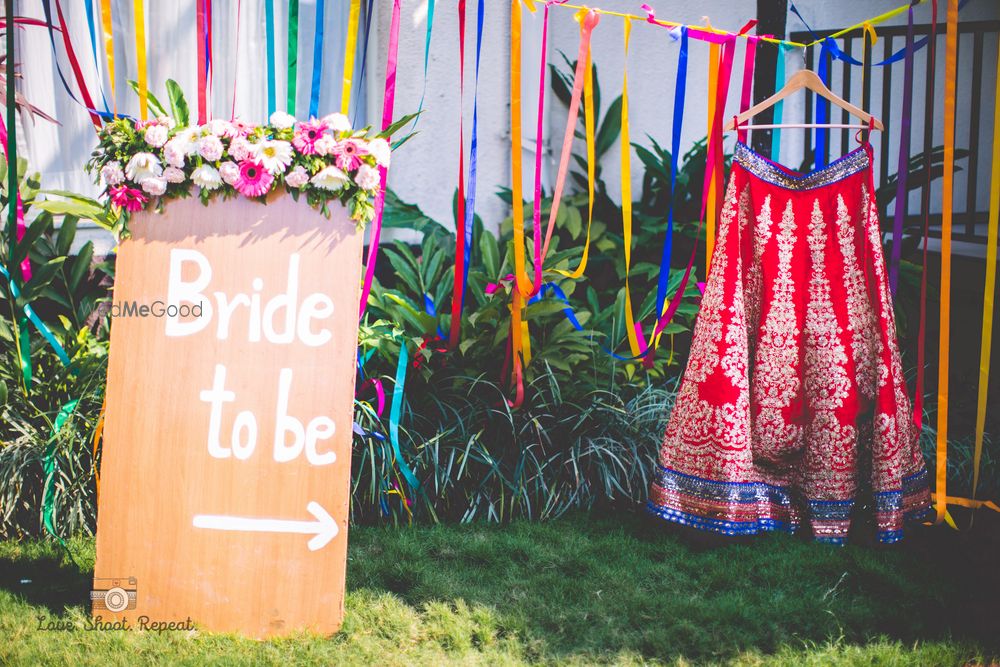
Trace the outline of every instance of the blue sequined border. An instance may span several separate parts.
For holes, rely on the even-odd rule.
[[[737,505],[752,505],[767,504],[791,507],[790,493],[783,487],[759,482],[723,482],[690,475],[658,465],[657,484],[664,490],[718,503]],[[768,517],[760,517],[751,521],[731,521],[704,517],[672,507],[663,506],[649,500],[645,509],[651,514],[672,522],[726,535],[749,535],[773,531],[796,532],[799,523],[782,521]],[[904,497],[922,493],[929,485],[929,472],[924,468],[918,472],[902,479],[902,489],[875,493],[876,513],[889,513],[902,511]],[[821,500],[808,500],[809,513],[812,520],[823,522],[850,522],[855,500],[848,499],[843,501]],[[903,530],[878,530],[877,537],[881,543],[893,543],[903,538]],[[904,522],[917,521],[925,517],[930,510],[929,505],[904,512]],[[846,544],[846,537],[837,535],[819,535],[814,538],[818,542],[839,545]]]
[[[808,190],[831,184],[865,169],[870,165],[870,158],[866,149],[861,147],[836,160],[825,167],[803,174],[791,173],[780,165],[761,156],[743,143],[737,143],[734,154],[734,161],[762,180],[786,189],[795,190]]]

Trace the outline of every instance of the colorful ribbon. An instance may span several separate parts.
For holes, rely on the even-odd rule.
[[[432,38],[433,27],[435,8],[435,0],[427,0],[427,20],[424,44],[423,73],[423,80],[421,96],[411,130],[415,129],[417,123],[423,110],[426,94],[428,74],[429,55]]]
[[[53,424],[52,434],[48,442],[43,458],[43,466],[44,482],[42,500],[42,514],[44,527],[59,543],[69,554],[69,549],[63,538],[56,532],[54,522],[55,507],[54,506],[55,474],[58,467],[55,454],[59,432],[77,407],[79,399],[74,399],[63,405],[59,411]]]
[[[56,12],[59,22],[59,27],[55,28],[50,5],[50,0],[46,0],[41,4],[46,19],[44,24],[48,31],[57,73],[64,88],[69,96],[73,101],[86,109],[90,115],[96,130],[100,129],[102,117],[110,117],[111,114],[97,110],[92,100],[70,38],[60,3],[55,1]],[[54,35],[56,31],[61,33],[64,47],[74,78],[80,92],[80,100],[74,95],[60,66]],[[13,26],[17,20],[12,18],[7,24]]]
[[[95,9],[93,0],[85,0],[85,11],[87,16],[88,32],[90,39],[92,56],[99,83],[100,81],[100,59],[98,54],[97,35],[97,29],[94,15]],[[98,88],[101,95],[103,107],[105,112],[110,111],[106,96],[103,90],[103,86],[99,85]]]
[[[578,117],[580,102],[585,87],[590,65],[590,45],[592,32],[600,20],[599,12],[591,10],[586,12],[578,12],[575,17],[580,24],[580,41],[577,56],[571,98],[569,105],[567,122],[565,131],[546,233],[541,255],[543,259],[547,254],[560,204],[567,174]],[[589,239],[592,216],[589,214],[587,240],[581,265],[586,264],[586,256],[589,249]],[[590,148],[588,143],[588,158]],[[588,166],[588,176],[590,171]]]
[[[116,96],[114,46],[113,35],[113,21],[111,4],[111,0],[101,0],[100,8],[102,28],[104,35],[104,46],[112,99],[112,107],[115,117],[117,117],[117,103]]]
[[[145,121],[148,116],[148,97],[147,64],[144,7],[144,0],[133,0],[136,52],[138,73],[137,74],[137,83],[139,91],[140,118]]]
[[[274,0],[265,0],[265,28],[266,50],[267,72],[267,99],[268,109],[267,114],[269,119],[276,109],[276,87],[275,64],[275,45],[274,22]]]
[[[296,115],[297,82],[298,54],[299,10],[299,0],[289,0],[289,5],[287,47],[287,69],[286,112],[294,116]]]
[[[318,117],[321,85],[323,58],[324,27],[325,23],[325,0],[316,0],[315,30],[314,35],[312,74],[310,96],[309,114],[311,118]]]
[[[466,255],[465,210],[464,139],[464,71],[465,49],[465,0],[458,0],[457,9],[458,16],[459,74],[459,121],[458,125],[459,135],[458,183],[456,205],[456,239],[455,262],[453,273],[453,288],[451,310],[452,315],[449,339],[449,348],[454,349],[458,342],[463,298]]]
[[[824,127],[816,127],[815,132],[814,157],[814,167],[818,170],[827,166],[828,144],[829,130]],[[833,53],[830,47],[832,40],[824,40],[820,49],[817,75],[825,86],[830,87],[830,73],[829,62]],[[816,96],[815,105],[815,121],[817,125],[829,124],[830,102],[821,96]]]
[[[368,297],[371,290],[378,253],[387,179],[387,168],[379,167],[380,187],[375,199],[373,220],[371,226],[371,234],[359,308],[359,318],[363,316],[366,310]],[[388,43],[383,101],[382,130],[386,131],[392,123],[398,55],[399,32],[401,0],[393,0],[393,8]]]
[[[343,77],[341,96],[341,113],[348,115],[352,90],[357,37],[360,14],[360,0],[351,0],[348,24],[345,41]],[[396,3],[394,1],[394,13]]]
[[[397,464],[404,478],[414,491],[420,490],[420,483],[404,459],[402,455],[399,443],[399,428],[408,362],[408,351],[406,341],[402,340],[400,344],[400,351],[397,365],[389,418],[389,438]]]
[[[991,356],[992,335],[995,300],[997,257],[998,229],[1000,218],[1000,73],[998,73],[995,93],[994,116],[994,126],[992,146],[992,170],[990,190],[990,207],[987,232],[987,245],[981,345],[974,452],[972,498],[976,497],[980,471],[985,425]]]
[[[899,269],[903,239],[903,224],[907,211],[908,197],[907,180],[909,168],[912,113],[913,81],[913,70],[914,66],[912,48],[914,36],[913,7],[918,0],[914,0],[909,9],[906,39],[906,53],[904,65],[903,95],[901,113],[900,145],[897,172],[897,183],[893,221],[893,237],[889,269],[889,284],[891,293],[894,297],[898,289]]]
[[[780,44],[777,49],[776,58],[775,83],[776,91],[784,87],[786,80],[786,47]],[[775,128],[772,132],[772,139],[771,156],[773,160],[780,161],[780,150],[781,128]],[[783,121],[783,100],[779,100],[773,107],[773,125],[781,125]]]
[[[947,508],[947,447],[950,327],[951,253],[951,241],[953,209],[955,129],[958,25],[958,0],[948,0],[947,9],[944,116],[944,141],[942,203],[939,351],[936,450],[936,523],[940,524],[944,520]]]
[[[203,124],[207,122],[207,44],[206,0],[196,0],[196,25],[197,36],[196,40],[197,58],[197,87],[198,123]]]
[[[373,6],[374,0],[368,0],[365,15],[365,23],[364,38],[361,49],[362,54],[360,71],[358,76],[359,86],[359,90],[365,81],[366,71],[367,56],[369,40],[373,19]],[[356,126],[360,107],[361,106],[356,104],[353,119]]]
[[[925,374],[926,330],[927,313],[928,237],[930,210],[930,187],[925,185],[922,194],[922,206],[924,213],[923,238],[923,260],[921,274],[919,322],[918,328],[916,377],[913,407],[913,422],[918,433],[923,429],[923,409]],[[934,100],[936,63],[937,0],[932,0],[932,16],[928,60],[930,64],[927,85],[927,100]],[[925,128],[925,141],[927,146],[931,145],[933,134],[933,125],[931,117],[933,109],[928,108],[929,113]],[[932,160],[925,160],[925,181],[928,185],[931,181]]]

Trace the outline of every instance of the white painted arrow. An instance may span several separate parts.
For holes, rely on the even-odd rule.
[[[307,510],[315,517],[317,521],[304,521],[264,518],[254,518],[219,515],[194,515],[192,524],[198,528],[233,531],[269,532],[305,534],[314,534],[308,543],[308,548],[314,551],[323,547],[339,533],[338,525],[331,515],[315,501],[310,501],[307,505]]]

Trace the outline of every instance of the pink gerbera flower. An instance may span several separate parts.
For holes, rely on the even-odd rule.
[[[240,193],[247,197],[258,197],[263,195],[268,192],[273,182],[273,176],[258,162],[250,160],[245,160],[239,164],[240,172],[234,186]]]
[[[232,132],[226,135],[231,137],[238,136],[245,136],[254,130],[256,126],[252,123],[246,121],[238,118],[231,121]]]
[[[108,191],[111,201],[114,206],[124,209],[129,212],[136,212],[141,211],[147,199],[140,190],[128,187],[124,185],[110,187]]]
[[[327,129],[327,125],[322,121],[313,119],[308,122],[301,122],[296,125],[295,134],[292,142],[294,147],[301,153],[307,155],[317,154],[316,143],[323,135]]]
[[[365,155],[369,152],[363,142],[353,139],[346,139],[337,143],[331,152],[335,155],[335,163],[338,168],[344,171],[355,171],[361,163],[361,156]]]

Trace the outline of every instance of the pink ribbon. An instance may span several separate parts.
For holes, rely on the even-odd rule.
[[[581,23],[581,33],[573,86],[566,128],[564,136],[561,155],[545,239],[538,264],[541,266],[548,251],[564,187],[578,118],[580,102],[584,86],[585,71],[592,32],[601,19],[595,10],[588,10]],[[538,197],[536,191],[536,203]]]
[[[20,242],[23,238],[26,232],[26,227],[25,218],[20,191],[16,192],[16,217],[17,221],[16,230],[17,241]],[[27,253],[20,265],[22,276],[25,283],[31,280],[32,274],[30,259]],[[0,142],[2,142],[5,157],[8,156],[7,150],[8,141],[8,137],[5,123],[0,118]],[[7,168],[16,170],[18,165],[11,165],[8,163]],[[7,85],[13,85],[11,81]]]
[[[394,0],[390,27],[383,101],[382,130],[386,130],[392,123],[398,56],[399,30],[401,7],[401,0]],[[379,166],[380,186],[374,202],[374,216],[360,304],[359,318],[363,316],[366,310],[368,297],[371,291],[379,246],[387,179],[387,168]]]

